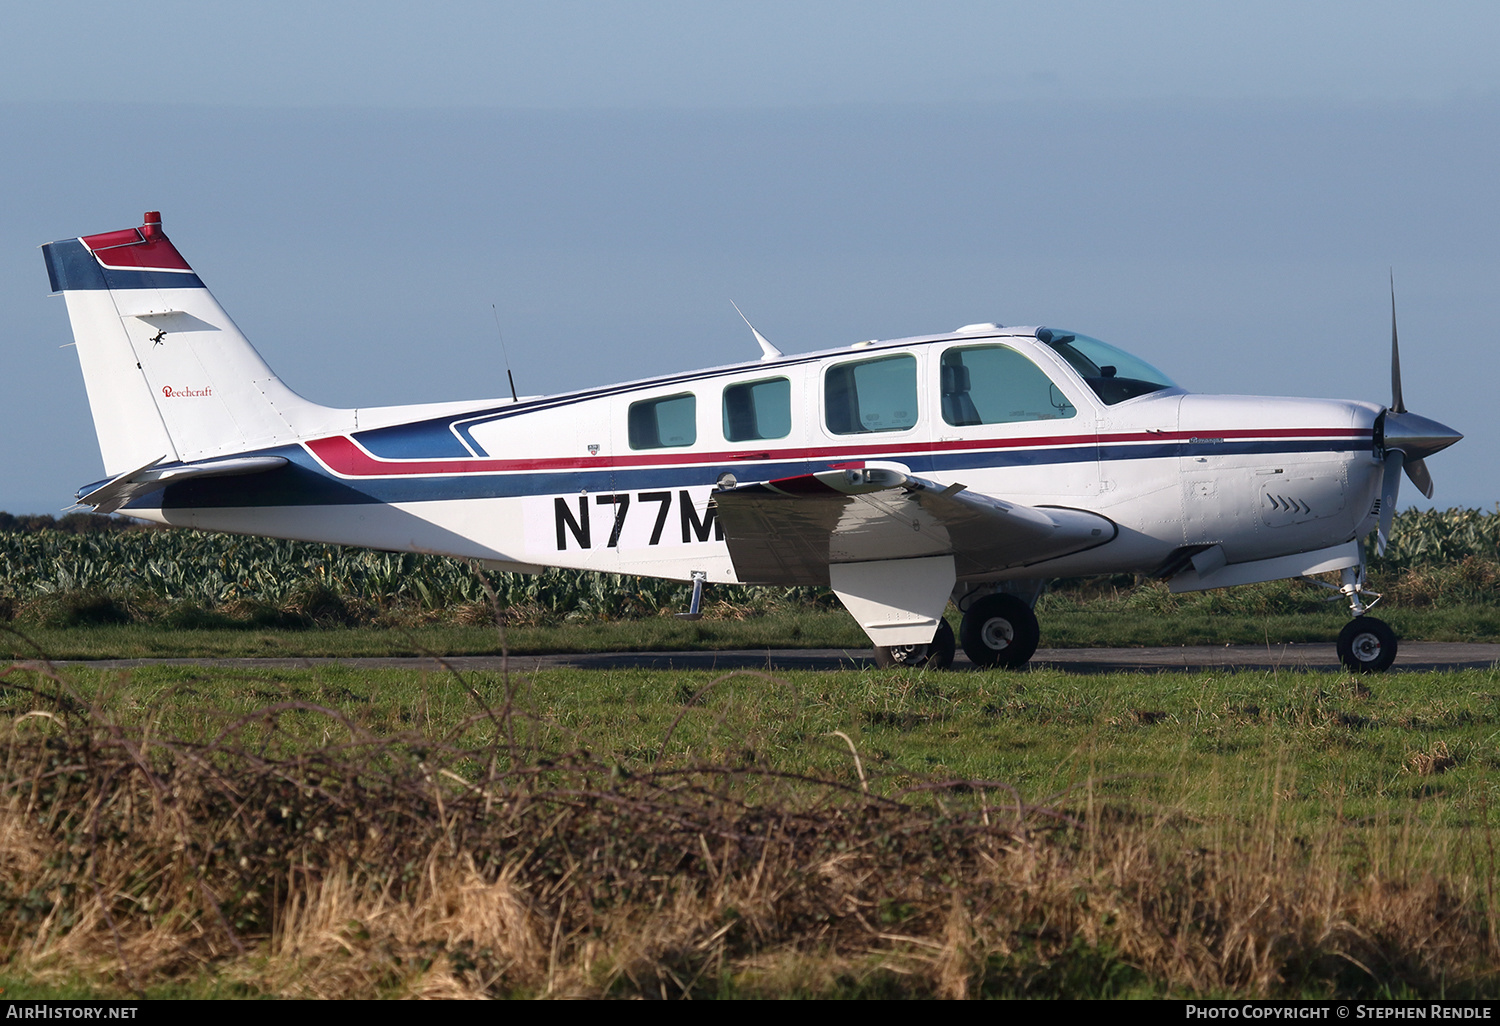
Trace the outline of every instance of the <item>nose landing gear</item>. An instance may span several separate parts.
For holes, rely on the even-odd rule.
[[[1364,614],[1381,596],[1365,589],[1365,567],[1362,560],[1359,566],[1346,568],[1341,573],[1341,587],[1336,589],[1340,595],[1348,599],[1353,620],[1341,630],[1335,646],[1342,666],[1355,673],[1373,673],[1384,672],[1392,665],[1397,655],[1398,643],[1394,631],[1382,620]],[[1375,600],[1367,604],[1362,600],[1367,594]]]

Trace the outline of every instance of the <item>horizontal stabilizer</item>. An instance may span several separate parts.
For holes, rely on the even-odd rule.
[[[90,508],[93,512],[103,514],[113,513],[135,499],[175,483],[192,479],[260,473],[286,465],[289,461],[283,457],[265,456],[231,458],[198,463],[161,466],[166,457],[162,456],[135,470],[124,473],[80,496],[75,508]]]

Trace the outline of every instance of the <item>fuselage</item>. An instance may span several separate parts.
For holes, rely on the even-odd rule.
[[[1103,514],[1119,528],[1110,542],[1063,558],[993,574],[988,579],[1163,571],[1178,554],[1220,545],[1229,564],[1325,549],[1370,531],[1382,475],[1373,435],[1380,406],[1353,401],[1202,395],[1155,382],[1135,396],[1112,364],[1091,377],[1041,329],[979,325],[949,334],[876,342],[537,398],[330,412],[321,436],[255,451],[287,458],[289,465],[268,473],[190,481],[137,501],[124,512],[176,525],[478,558],[509,568],[572,567],[688,580],[697,571],[716,583],[737,580],[711,500],[716,487],[793,477],[871,461],[897,463],[924,478],[1030,506],[1075,508]]]

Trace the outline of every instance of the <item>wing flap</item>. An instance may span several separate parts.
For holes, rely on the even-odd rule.
[[[910,474],[903,465],[867,464],[733,488],[715,493],[714,500],[738,579],[743,583],[830,584],[829,565],[952,555],[958,578],[978,577],[1063,556],[1108,542],[1118,532],[1113,522],[1097,514],[1066,508],[1032,507],[971,492],[961,485],[943,486]]]

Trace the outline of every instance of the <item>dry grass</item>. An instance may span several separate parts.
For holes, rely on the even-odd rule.
[[[1450,752],[1446,742],[1439,740],[1427,751],[1414,752],[1408,757],[1407,767],[1420,776],[1432,776],[1446,772],[1458,765],[1458,759]]]
[[[0,951],[10,970],[40,981],[91,978],[102,991],[135,991],[213,973],[252,992],[297,997],[908,995],[946,997],[1152,994],[1270,996],[1493,993],[1496,940],[1487,887],[1493,860],[1466,877],[1425,870],[1401,840],[1350,865],[1343,825],[1308,839],[1281,827],[1274,798],[1256,822],[1186,830],[1178,815],[1144,819],[1114,814],[1087,791],[1033,807],[995,781],[925,781],[890,800],[843,781],[773,772],[749,754],[733,765],[644,760],[626,766],[586,749],[541,750],[513,692],[499,709],[485,707],[447,736],[376,737],[334,710],[294,701],[268,707],[201,738],[163,737],[150,721],[125,725],[47,672],[5,682],[33,696],[35,712],[0,725],[5,755],[0,811]],[[294,741],[287,722],[323,722],[322,745]]]

